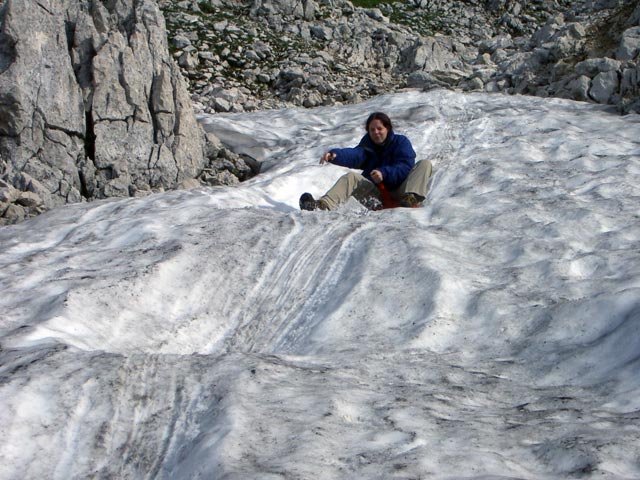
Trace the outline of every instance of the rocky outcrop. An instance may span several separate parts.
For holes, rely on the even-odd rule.
[[[164,18],[156,3],[151,0],[121,0],[117,2],[90,0],[6,0],[0,7],[0,155],[0,214],[7,223],[63,203],[118,196],[134,196],[174,187],[184,180],[200,175],[207,163],[203,133],[196,121],[187,88],[178,67],[169,55]]]
[[[356,8],[349,1],[323,2],[283,0],[276,2],[245,0],[223,0],[192,2],[161,0],[170,33],[170,47],[189,82],[196,109],[206,112],[235,112],[294,105],[307,107],[357,101],[402,87],[408,72],[418,69],[440,69],[460,75],[465,64],[459,57],[468,49],[460,42],[448,36],[424,37],[416,30],[400,26],[389,19],[389,10]],[[422,28],[428,28],[419,18],[412,20]],[[474,58],[473,51],[468,51],[469,58]]]
[[[320,2],[291,0],[203,0],[197,1],[159,0],[168,20],[171,49],[189,81],[195,108],[208,113],[246,111],[294,105],[309,107],[347,102],[356,102],[371,96],[404,88],[443,88],[563,97],[617,106],[622,113],[639,111],[638,35],[640,8],[634,0],[539,0],[532,2],[513,0],[416,0],[412,2],[380,2],[377,8],[358,8],[347,0],[328,0]]]
[[[509,35],[502,35],[481,43],[479,47],[479,66],[475,75],[460,84],[467,89],[477,89],[542,96],[567,98],[617,106],[621,113],[640,112],[639,32],[640,6],[632,2],[613,2],[614,8],[605,8],[581,15],[571,12],[562,13],[548,17],[545,23],[528,38],[513,38]]]

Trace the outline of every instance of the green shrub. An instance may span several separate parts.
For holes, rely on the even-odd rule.
[[[205,13],[211,14],[216,13],[214,8],[208,0],[200,0],[198,4],[199,7],[202,12]]]

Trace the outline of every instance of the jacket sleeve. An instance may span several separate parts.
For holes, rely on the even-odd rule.
[[[391,153],[393,157],[393,163],[382,167],[378,168],[382,174],[384,183],[390,188],[394,189],[400,186],[407,177],[415,164],[416,154],[409,140],[405,137],[400,137],[396,148]]]
[[[337,155],[330,163],[341,166],[356,169],[362,169],[366,158],[365,150],[360,145],[352,148],[339,148],[331,149],[330,153]]]

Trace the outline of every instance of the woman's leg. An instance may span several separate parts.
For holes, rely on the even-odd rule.
[[[325,202],[331,209],[335,209],[338,205],[347,201],[350,196],[352,196],[364,204],[369,197],[374,197],[381,200],[379,189],[375,184],[358,173],[351,172],[341,176],[335,184],[320,200]]]
[[[422,160],[416,163],[405,181],[401,185],[399,188],[392,192],[393,195],[396,200],[400,200],[407,194],[411,193],[417,196],[421,202],[426,197],[429,180],[432,174],[432,163],[428,160]]]

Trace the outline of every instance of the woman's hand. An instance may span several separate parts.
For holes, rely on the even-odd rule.
[[[336,155],[337,154],[328,152],[324,154],[320,161],[320,165],[321,164],[329,163],[332,160],[336,158]]]
[[[373,170],[372,172],[371,170],[370,176],[374,183],[377,184],[381,183],[383,181],[383,177],[382,173],[378,170]]]

